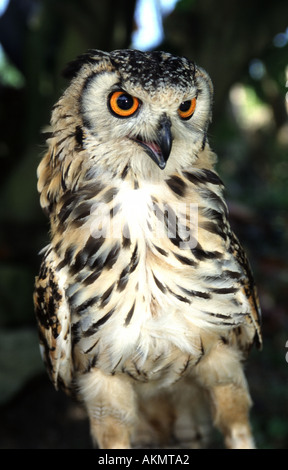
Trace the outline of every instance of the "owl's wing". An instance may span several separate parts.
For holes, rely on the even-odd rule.
[[[56,389],[63,388],[68,392],[72,379],[71,342],[70,323],[70,314],[66,299],[65,300],[64,283],[65,279],[63,273],[60,275],[55,268],[55,256],[52,249],[48,247],[41,264],[39,275],[36,279],[35,284],[34,298],[35,312],[38,323],[38,327],[40,344],[40,351],[50,377]]]
[[[261,348],[262,344],[261,321],[261,312],[259,300],[258,295],[250,265],[245,253],[245,252],[235,234],[232,231],[230,239],[230,248],[235,258],[241,267],[244,273],[245,277],[241,290],[247,299],[249,303],[250,307],[250,313],[247,318],[247,322],[251,325],[254,335],[252,343],[256,342],[255,343],[257,347]]]

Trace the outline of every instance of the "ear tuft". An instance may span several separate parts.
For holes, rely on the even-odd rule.
[[[94,49],[90,49],[85,53],[80,55],[75,59],[69,62],[62,72],[62,76],[68,80],[72,80],[78,73],[81,70],[82,66],[86,64],[95,65],[101,60],[105,57],[109,56],[109,54],[105,52],[98,50]]]

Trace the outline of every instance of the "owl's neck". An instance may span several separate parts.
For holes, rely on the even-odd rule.
[[[95,180],[105,183],[110,184],[117,180],[121,183],[121,181],[130,181],[132,186],[136,188],[142,183],[153,184],[158,184],[165,181],[169,176],[180,174],[184,171],[190,171],[193,169],[204,169],[213,170],[217,159],[216,155],[211,150],[207,142],[205,148],[199,150],[193,154],[189,153],[179,153],[177,148],[171,154],[164,169],[160,169],[154,161],[145,153],[132,155],[122,153],[121,155],[109,155],[103,158],[103,154],[97,158],[97,154],[89,163],[89,167],[85,176],[85,180]]]

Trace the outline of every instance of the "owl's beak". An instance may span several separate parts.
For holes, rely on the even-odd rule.
[[[172,144],[171,121],[169,117],[164,113],[160,119],[156,134],[157,136],[155,141],[144,141],[139,135],[135,141],[142,146],[145,151],[154,162],[163,170],[165,167],[171,151]]]
[[[160,148],[161,152],[158,156],[155,161],[161,169],[164,169],[165,167],[171,151],[172,145],[171,122],[170,118],[164,113],[161,119],[160,119],[158,131],[158,137],[157,142]]]

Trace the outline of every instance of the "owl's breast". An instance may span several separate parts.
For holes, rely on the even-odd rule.
[[[110,373],[127,369],[128,374],[137,374],[144,380],[150,370],[151,377],[162,377],[174,361],[179,371],[187,359],[190,364],[196,363],[201,353],[199,330],[203,328],[220,333],[240,323],[247,312],[247,304],[239,288],[241,273],[231,254],[225,252],[223,235],[210,237],[198,203],[173,197],[165,189],[157,186],[157,191],[150,185],[140,188],[123,187],[106,203],[95,200],[91,207],[89,221],[85,224],[89,234],[84,250],[78,252],[71,266],[74,275],[66,292],[71,306],[73,343],[80,365],[86,369],[100,361],[102,368]],[[170,380],[175,375],[169,374]]]

